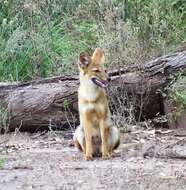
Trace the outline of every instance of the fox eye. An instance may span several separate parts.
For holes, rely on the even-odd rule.
[[[99,69],[95,68],[93,68],[92,71],[96,72],[100,72]]]

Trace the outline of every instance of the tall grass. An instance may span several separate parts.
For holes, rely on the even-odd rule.
[[[116,67],[120,67],[125,64],[141,63],[151,58],[165,53],[169,51],[173,51],[186,41],[186,20],[184,19],[186,15],[186,6],[183,0],[124,0],[126,1],[116,0],[111,1],[105,0],[92,1],[90,0],[44,0],[38,1],[18,0],[0,1],[0,81],[20,81],[31,80],[37,78],[63,74],[71,74],[76,72],[76,68],[75,64],[79,52],[84,51],[90,52],[97,46],[103,47],[107,55],[107,63],[110,68]]]

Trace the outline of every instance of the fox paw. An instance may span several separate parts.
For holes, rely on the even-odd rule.
[[[111,154],[107,153],[108,154],[103,154],[102,157],[103,161],[104,160],[111,158]]]
[[[91,155],[84,155],[86,161],[88,161],[93,160],[93,156]]]

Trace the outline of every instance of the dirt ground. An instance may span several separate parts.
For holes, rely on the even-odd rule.
[[[142,130],[136,129],[128,133],[122,133],[121,138],[121,144],[119,148],[114,154],[112,159],[104,160],[100,158],[96,158],[92,161],[84,161],[82,154],[74,147],[71,139],[72,135],[71,132],[43,132],[32,134],[16,132],[0,136],[0,190],[28,190],[32,189],[43,190],[90,190],[104,189],[109,190],[113,189],[136,190],[186,190],[186,151],[185,134],[182,130],[179,134],[169,130],[161,131],[150,129]]]

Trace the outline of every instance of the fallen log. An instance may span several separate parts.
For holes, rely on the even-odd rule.
[[[51,127],[64,126],[68,124],[72,124],[77,123],[78,114],[77,116],[77,95],[78,77],[66,76],[64,77],[56,77],[28,82],[24,82],[16,84],[7,84],[0,85],[0,96],[1,104],[7,114],[6,124],[9,130],[13,130],[17,128],[28,131],[32,131],[46,129]]]
[[[60,76],[58,77],[49,78],[27,82],[11,83],[0,83],[0,114],[3,115],[6,125],[6,130],[14,130],[17,128],[28,131],[34,131],[38,129],[59,128],[63,129],[69,126],[73,128],[78,124],[79,120],[78,115],[77,98],[78,76],[66,76],[64,77]],[[162,94],[157,92],[163,92],[166,86],[169,85],[174,75],[179,72],[186,72],[186,51],[182,51],[171,55],[166,55],[141,65],[133,65],[129,67],[110,72],[111,80],[108,90],[112,111],[118,107],[118,101],[123,102],[123,106],[132,99],[128,99],[125,97],[132,97],[135,105],[135,116],[140,120],[154,117],[158,114],[163,114],[164,111]],[[0,127],[3,125],[1,122]]]

